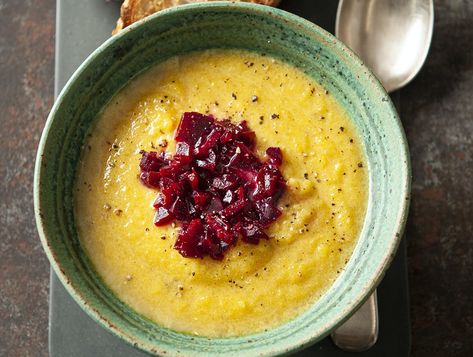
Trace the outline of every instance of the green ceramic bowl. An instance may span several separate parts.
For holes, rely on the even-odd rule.
[[[230,356],[266,356],[290,353],[316,342],[345,320],[364,300],[380,282],[396,251],[406,218],[409,200],[410,178],[409,156],[403,129],[389,97],[373,75],[352,52],[328,33],[310,22],[278,9],[250,4],[235,4],[230,2],[192,4],[163,11],[129,27],[103,44],[76,71],[59,96],[49,116],[39,146],[35,175],[35,208],[37,224],[43,246],[56,273],[73,298],[92,318],[124,340],[148,352],[170,356],[210,356],[224,353]],[[94,271],[80,244],[74,222],[72,192],[75,170],[87,132],[94,124],[98,114],[111,98],[134,77],[151,66],[175,55],[210,48],[234,48],[262,52],[288,62],[306,72],[333,94],[350,115],[363,141],[369,172],[369,203],[361,236],[347,267],[327,293],[303,314],[281,326],[267,332],[235,338],[209,338],[186,335],[161,327],[138,314],[115,297]]]

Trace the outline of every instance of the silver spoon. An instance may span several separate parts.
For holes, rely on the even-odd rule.
[[[430,46],[433,29],[434,11],[433,0],[340,0],[338,8],[336,23],[336,36],[362,58],[366,65],[372,69],[387,91],[391,92],[402,87],[415,77],[424,63]]]
[[[340,0],[338,7],[335,32],[337,37],[362,58],[367,66],[373,71],[388,92],[401,88],[414,78],[424,63],[430,46],[433,30],[434,13],[433,0]],[[360,308],[342,325],[332,332],[331,338],[338,347],[346,351],[363,351],[368,349],[376,343],[378,336],[378,315],[376,290]]]

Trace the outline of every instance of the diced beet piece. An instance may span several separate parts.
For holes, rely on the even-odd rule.
[[[175,201],[178,196],[184,196],[186,192],[186,188],[184,182],[171,182],[168,186],[162,189],[160,194],[154,204],[161,204],[163,207],[170,208]]]
[[[281,211],[273,202],[272,198],[268,196],[268,198],[255,202],[255,207],[257,212],[259,216],[259,222],[263,227],[267,227],[281,215]]]
[[[256,187],[253,194],[255,200],[259,200],[264,198],[273,196],[276,192],[283,184],[283,180],[282,176],[280,172],[276,167],[269,164],[265,164],[258,172],[256,179]]]
[[[187,161],[190,161],[191,153],[191,149],[188,143],[184,142],[178,142],[176,145],[176,156],[184,157],[190,159]]]
[[[236,187],[238,184],[238,178],[234,175],[227,174],[223,174],[223,175],[215,177],[212,182],[212,187],[216,188],[215,189],[223,191],[232,188]]]
[[[214,126],[214,127],[204,140],[201,140],[201,138],[197,141],[196,146],[194,150],[194,154],[199,157],[200,157],[204,156],[208,154],[210,149],[214,148],[218,143],[220,137],[221,137],[223,129],[219,126]]]
[[[187,195],[185,194],[189,191],[186,186],[186,182],[184,181],[179,181],[175,182],[171,182],[166,188],[161,189],[161,192],[165,195],[170,198],[173,202],[175,198],[181,196],[181,197]]]
[[[244,196],[244,191],[243,187],[240,187],[236,192],[237,197],[236,201],[230,204],[224,209],[222,210],[221,215],[224,217],[230,217],[243,210],[248,203],[248,201]]]
[[[156,212],[156,213],[154,217],[154,224],[157,226],[161,226],[166,225],[175,219],[174,218],[174,217],[167,208],[163,207],[159,207]]]
[[[228,245],[231,245],[235,243],[237,238],[232,230],[230,224],[222,218],[217,215],[211,214],[207,214],[205,217],[205,221],[210,229],[215,235],[218,239],[224,242]]]
[[[174,246],[184,257],[200,257],[209,256],[214,259],[222,259],[226,250],[236,243],[239,235],[244,242],[256,244],[262,239],[269,239],[263,230],[282,214],[277,205],[278,200],[285,188],[285,182],[278,167],[282,164],[282,154],[279,148],[271,147],[266,150],[267,159],[264,163],[256,156],[254,149],[256,142],[255,134],[244,121],[236,125],[228,120],[215,121],[213,117],[197,113],[184,113],[175,135],[176,141],[176,153],[171,157],[164,152],[141,152],[140,171],[140,179],[146,186],[161,189],[153,204],[156,210],[154,222],[157,226],[165,225],[175,220],[183,223]]]
[[[162,192],[158,194],[154,202],[153,203],[153,207],[157,209],[160,207],[162,207],[169,208],[172,204],[173,203],[172,198],[171,198],[165,195]]]
[[[246,183],[249,186],[256,186],[255,181],[254,183],[257,174],[258,173],[254,171],[237,168],[231,168],[232,173],[233,173]]]
[[[162,192],[162,190],[166,190],[174,181],[171,178],[167,177],[163,177],[163,167],[159,172],[161,176],[160,184],[159,188],[160,188]]]
[[[155,171],[159,171],[160,168],[166,164],[164,157],[158,156],[157,152],[152,151],[150,152],[143,151],[142,153],[142,157],[140,161],[140,167],[141,171],[146,172]]]
[[[189,202],[185,199],[181,197],[177,197],[173,204],[172,205],[169,209],[169,210],[177,220],[183,221],[187,221],[190,220],[195,212],[194,206]]]
[[[199,175],[193,166],[190,170],[185,172],[180,176],[179,180],[183,180],[189,183],[190,186],[192,190],[198,190],[199,186]]]
[[[154,204],[159,204],[164,207],[169,208],[170,208],[172,204],[175,200],[177,194],[176,193],[172,188],[168,187],[163,189],[162,189],[160,194],[159,194],[157,199]]]
[[[192,188],[194,190],[198,189],[199,185],[199,174],[195,169],[194,167],[193,167],[190,174],[189,174],[188,178]]]
[[[209,151],[208,156],[206,159],[202,160],[196,160],[196,163],[197,167],[203,168],[205,169],[213,172],[215,170],[216,164],[216,160],[217,158],[215,153],[212,149],[210,150]]]
[[[187,112],[182,115],[180,123],[176,131],[175,136],[175,140],[178,142],[183,142],[187,143],[190,147],[194,147],[198,139],[207,133],[211,127],[211,126],[214,121],[212,117],[208,116],[195,112]]]
[[[170,179],[172,182],[176,177],[176,173],[177,175],[176,169],[171,166],[163,166],[159,171],[160,174],[163,179]]]
[[[144,171],[140,173],[140,179],[142,183],[149,187],[154,188],[158,188],[160,184],[160,182],[161,176],[159,172],[155,171],[150,171],[148,172]]]
[[[217,124],[224,128],[226,133],[231,133],[232,135],[230,140],[235,140],[235,136],[237,132],[237,126],[229,120],[228,119],[218,120]]]
[[[215,175],[211,172],[204,169],[200,168],[195,165],[194,167],[198,173],[199,175],[199,190],[204,191],[210,190],[211,188],[211,184]]]
[[[253,152],[246,146],[242,143],[237,142],[235,146],[235,150],[229,161],[227,165],[229,167],[235,168],[239,168],[245,170],[250,170],[252,171],[259,168],[262,165]]]
[[[223,204],[219,197],[215,196],[213,196],[210,200],[210,202],[206,210],[206,212],[212,213],[219,212],[223,210]]]
[[[231,204],[224,209],[221,214],[225,217],[230,217],[241,211],[245,206],[246,204],[244,200],[237,200],[237,201]]]
[[[210,194],[206,192],[194,191],[192,194],[194,201],[195,206],[201,210],[203,210],[205,206],[209,203],[211,199],[211,195]]]
[[[192,157],[188,156],[178,156],[176,155],[173,159],[169,166],[164,167],[161,169],[168,169],[170,173],[170,177],[174,180],[181,174],[189,171],[191,168]]]
[[[255,140],[256,137],[254,132],[248,128],[247,123],[246,121],[243,121],[237,125],[236,129],[237,131],[236,138],[244,143],[248,148],[252,149],[254,148]]]
[[[258,244],[261,239],[268,239],[268,237],[264,232],[262,228],[255,222],[246,221],[242,222],[239,222],[239,224],[237,228],[240,230],[242,235],[242,239],[246,242],[254,244]]]
[[[200,219],[193,219],[189,224],[185,230],[181,229],[174,245],[174,248],[180,252],[180,254],[186,257],[192,257],[196,258],[204,256],[202,252],[199,248],[199,245],[203,237],[204,233],[204,228]]]
[[[225,144],[235,139],[235,133],[231,131],[225,131],[220,138],[220,142],[223,144]]]
[[[279,167],[282,163],[282,153],[280,148],[276,147],[270,147],[266,150],[266,154],[269,158],[269,162]]]
[[[209,254],[213,259],[219,260],[223,258],[223,253],[224,249],[222,246],[221,242],[218,241],[208,229],[206,229],[198,246],[199,250],[205,254]]]

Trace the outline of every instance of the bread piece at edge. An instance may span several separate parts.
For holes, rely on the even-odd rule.
[[[116,28],[112,31],[112,35],[118,33],[119,31],[137,21],[163,9],[183,4],[192,3],[198,1],[186,0],[124,0],[120,10],[120,17],[117,21]],[[232,0],[237,1],[257,3],[270,6],[277,6],[280,2],[280,0]],[[202,0],[198,2],[213,1],[211,0]]]

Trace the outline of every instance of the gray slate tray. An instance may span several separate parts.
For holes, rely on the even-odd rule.
[[[73,72],[86,57],[105,40],[109,37],[119,12],[119,5],[118,1],[102,0],[57,0],[55,90],[56,96]],[[50,356],[55,357],[125,357],[143,357],[148,355],[135,349],[108,332],[88,317],[71,298],[61,284],[55,274],[51,270],[50,299],[49,339]],[[395,259],[378,290],[380,332],[377,344],[368,351],[355,354],[360,357],[382,356],[387,357],[402,357],[410,355],[410,331],[407,280],[406,245],[404,238]],[[281,7],[308,19],[333,33],[337,1],[329,0],[283,0]],[[353,356],[354,354],[344,352],[335,347],[328,337],[319,343],[297,354],[300,357],[332,357]],[[399,92],[394,97],[394,101],[399,105]]]

